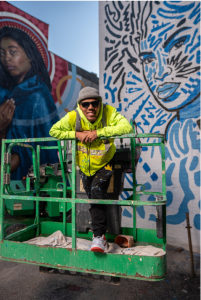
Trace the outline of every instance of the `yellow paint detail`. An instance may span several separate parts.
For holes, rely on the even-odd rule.
[[[121,165],[115,165],[115,169],[121,169]]]
[[[80,192],[85,192],[83,185],[82,179],[80,179]]]
[[[105,166],[105,169],[108,170],[112,171],[112,165],[109,165],[109,164]]]
[[[71,75],[68,75],[64,76],[64,77],[60,79],[59,83],[57,84],[56,91],[57,98],[60,105],[62,104],[62,100],[60,94],[60,89],[64,81],[71,79],[72,79],[72,76]],[[84,83],[78,78],[75,79],[83,86],[81,87],[85,87]],[[63,110],[67,113],[70,111],[66,108]]]
[[[114,191],[114,174],[113,174],[110,180],[110,183],[108,188],[107,193],[113,193]]]

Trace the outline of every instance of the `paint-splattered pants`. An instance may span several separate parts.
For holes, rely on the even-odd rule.
[[[97,171],[95,175],[89,177],[82,173],[81,175],[84,189],[89,199],[107,199],[107,189],[108,189],[111,177],[114,173],[112,159],[108,164],[99,170]],[[103,204],[92,204],[90,210],[92,221],[92,225],[94,236],[102,236],[102,234],[105,234],[107,226],[107,205]]]

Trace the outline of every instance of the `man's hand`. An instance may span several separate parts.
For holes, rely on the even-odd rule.
[[[12,98],[6,101],[1,105],[0,106],[0,129],[1,131],[5,130],[7,126],[11,123],[15,110],[15,102]]]
[[[91,131],[84,131],[82,132],[86,134],[86,136],[84,141],[86,144],[86,142],[90,143],[94,141],[97,137],[97,131],[95,130]]]
[[[83,143],[90,143],[94,141],[97,137],[97,131],[95,130],[91,131],[86,131],[80,132],[76,132],[76,138],[77,138]]]
[[[76,138],[79,139],[83,144],[86,137],[86,134],[83,132],[76,132]]]

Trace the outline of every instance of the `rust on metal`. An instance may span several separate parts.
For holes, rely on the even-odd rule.
[[[162,276],[156,276],[152,275],[154,276],[148,276],[150,277],[143,276],[138,273],[136,273],[135,276],[136,277],[147,279],[161,279],[166,277],[167,273],[166,273]]]
[[[102,271],[100,272],[96,270],[92,269],[75,268],[75,267],[57,265],[53,265],[46,263],[41,263],[24,259],[18,259],[8,258],[1,256],[1,259],[3,259],[18,262],[29,262],[29,263],[49,268],[71,270],[80,272],[93,273],[99,273],[99,275],[104,275],[118,277],[128,277],[128,275],[129,274],[123,273],[115,273],[111,272],[109,273]],[[142,274],[137,273],[136,274],[132,276],[133,275],[129,276],[129,277],[134,279],[137,278],[147,279],[152,280],[157,279],[161,279],[166,277],[167,273],[166,273],[162,276],[150,276],[148,277],[140,275]]]

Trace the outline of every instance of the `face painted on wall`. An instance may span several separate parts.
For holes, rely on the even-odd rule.
[[[200,91],[200,49],[199,51],[200,39],[199,30],[197,26],[188,26],[192,24],[184,19],[180,20],[173,23],[169,20],[158,18],[153,18],[152,21],[153,26],[148,26],[148,31],[147,38],[139,42],[139,56],[143,65],[143,74],[149,88],[157,102],[166,110],[172,111],[180,109],[198,98]]]
[[[17,82],[18,83],[22,82],[23,79],[28,71],[30,70],[31,66],[31,62],[29,58],[27,56],[24,50],[17,42],[10,38],[4,37],[0,42],[0,58],[1,62],[6,70],[10,73],[10,75],[16,78]]]

